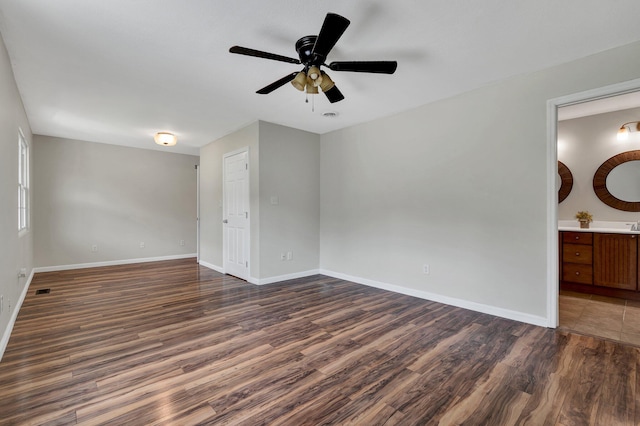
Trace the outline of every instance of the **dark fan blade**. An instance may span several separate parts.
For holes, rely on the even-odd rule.
[[[328,13],[325,18],[324,22],[315,42],[312,53],[323,58],[325,58],[338,41],[350,23],[349,20],[339,15],[332,13]]]
[[[240,54],[250,56],[257,57],[279,61],[296,64],[302,63],[297,59],[283,56],[271,53],[243,47],[239,46],[234,46],[229,49],[230,53]]]
[[[337,87],[335,84],[332,88],[324,92],[328,100],[332,103],[338,102],[344,99],[344,96]]]
[[[298,70],[264,87],[255,93],[262,94],[268,94],[280,87],[293,80],[298,73]]]
[[[368,73],[378,73],[393,74],[397,68],[397,61],[340,61],[331,63],[327,66],[332,70],[337,71],[363,72]]]

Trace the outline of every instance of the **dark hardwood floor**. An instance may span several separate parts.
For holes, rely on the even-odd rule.
[[[198,266],[193,259],[37,274],[31,285],[0,366],[0,424],[219,425],[461,425],[635,425],[640,419],[637,370],[640,357],[636,347],[524,324],[321,276],[258,287]],[[50,294],[35,295],[37,289],[50,288]]]

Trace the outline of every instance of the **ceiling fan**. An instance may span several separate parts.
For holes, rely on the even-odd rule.
[[[291,73],[257,91],[258,94],[268,94],[289,82],[298,90],[311,94],[317,94],[319,87],[331,103],[337,102],[344,99],[343,95],[331,79],[320,67],[327,67],[333,71],[348,71],[355,72],[393,74],[397,67],[397,61],[339,61],[326,64],[325,60],[331,50],[335,45],[350,23],[348,19],[333,13],[328,13],[317,36],[311,35],[302,37],[296,42],[295,47],[300,59],[293,58],[239,46],[230,47],[230,53],[240,54],[296,64],[300,64],[304,66],[303,70]]]

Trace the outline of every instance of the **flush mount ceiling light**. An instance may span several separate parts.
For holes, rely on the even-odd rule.
[[[172,146],[176,145],[177,141],[177,137],[173,134],[168,132],[159,132],[154,135],[154,140],[156,144],[164,146]]]
[[[629,133],[632,127],[631,125],[634,125],[633,129],[640,132],[640,121],[632,121],[623,124],[618,131],[617,136],[617,140],[622,141],[627,140],[629,136]]]

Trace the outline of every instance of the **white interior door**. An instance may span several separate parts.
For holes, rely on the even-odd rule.
[[[249,183],[248,160],[248,153],[246,149],[240,152],[225,154],[223,160],[223,235],[224,269],[225,273],[247,280],[249,275]]]

